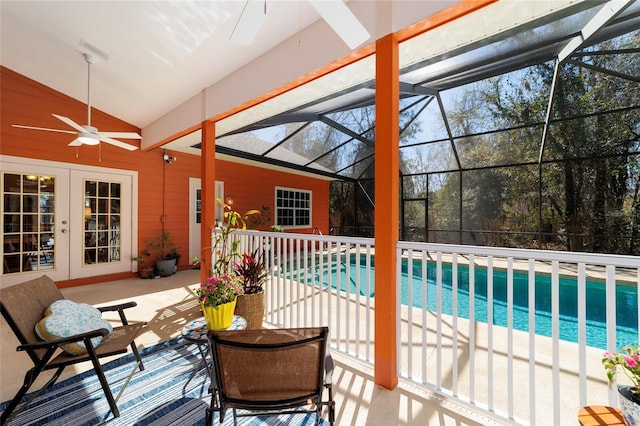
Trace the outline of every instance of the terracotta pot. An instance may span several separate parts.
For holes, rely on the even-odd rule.
[[[262,327],[265,309],[264,291],[254,294],[245,294],[237,296],[237,314],[245,318],[247,322],[247,329],[261,329]]]
[[[236,305],[237,297],[236,300],[220,305],[214,307],[210,306],[205,306],[201,302],[201,307],[208,329],[213,330],[218,330],[225,329],[231,326]]]
[[[138,273],[139,271],[139,276],[144,279],[149,278],[150,273],[153,271],[153,268],[148,266],[141,266],[143,267],[139,267]]]
[[[626,425],[640,425],[640,398],[638,393],[632,394],[633,387],[629,386],[618,386],[618,402]]]

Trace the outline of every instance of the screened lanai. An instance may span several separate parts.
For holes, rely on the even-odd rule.
[[[588,1],[551,11],[521,11],[536,2],[503,2],[499,9],[489,7],[400,43],[400,236],[402,240],[627,254],[640,254],[640,19],[639,1],[605,2]],[[253,108],[250,114],[234,116],[217,123],[217,153],[331,177],[330,226],[334,235],[373,236],[375,136],[375,53],[311,83],[302,91],[292,91]],[[496,20],[504,24],[496,31]]]

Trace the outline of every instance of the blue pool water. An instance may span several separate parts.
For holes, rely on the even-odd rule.
[[[321,269],[316,266],[316,271],[296,278],[301,281],[316,284],[320,281],[323,286],[337,288],[338,282],[342,291],[348,290],[353,294],[359,292],[363,295],[368,292],[373,296],[374,259],[371,258],[370,272],[371,282],[367,287],[367,268],[364,257],[360,258],[352,257],[349,266],[349,280],[347,280],[347,264],[343,259],[339,272],[335,266],[330,270],[325,266]],[[586,341],[589,346],[606,349],[606,326],[605,287],[603,283],[586,281]],[[637,287],[616,285],[616,301],[617,347],[638,341],[638,323]],[[573,342],[578,342],[577,309],[577,287],[575,279],[561,277],[559,283],[560,339]],[[546,275],[538,275],[535,281],[535,334],[551,337],[552,326],[551,317],[551,277]],[[514,329],[529,331],[528,316],[528,277],[526,273],[514,272],[513,313]],[[507,327],[507,285],[506,271],[493,269],[493,324]],[[487,268],[475,267],[474,315],[477,321],[488,323],[487,284]],[[465,265],[458,265],[458,316],[469,319],[469,268]],[[442,310],[444,314],[452,314],[452,265],[443,263]],[[422,268],[420,262],[414,262],[412,270],[412,306],[423,309]],[[426,308],[435,312],[437,303],[436,292],[436,264],[430,261],[427,266],[427,279]],[[409,292],[408,263],[404,259],[402,269],[401,303],[407,306]],[[358,270],[360,285],[356,282]]]

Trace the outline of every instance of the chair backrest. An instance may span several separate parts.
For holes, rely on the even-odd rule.
[[[52,279],[47,276],[43,276],[12,286],[0,289],[0,310],[9,325],[21,344],[42,342],[35,332],[35,326],[43,317],[45,311],[52,302],[65,298]],[[39,361],[44,350],[28,352],[34,363]]]
[[[269,329],[236,331],[210,331],[208,335],[212,350],[215,379],[222,399],[229,403],[244,403],[247,407],[292,404],[309,399],[321,398],[324,378],[324,368],[328,331],[327,327],[310,328]]]

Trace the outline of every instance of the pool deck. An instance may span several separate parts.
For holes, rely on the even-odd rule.
[[[500,424],[457,403],[452,399],[425,392],[401,380],[399,386],[393,390],[388,390],[374,384],[372,368],[348,356],[334,353],[336,368],[333,375],[334,391],[336,403],[336,425],[367,425],[376,426],[405,425],[434,425],[477,426],[491,424]],[[62,290],[66,298],[80,302],[101,305],[134,300],[139,305],[129,310],[127,314],[130,321],[148,321],[147,329],[137,340],[139,347],[147,347],[162,341],[178,336],[183,325],[201,315],[193,290],[199,281],[199,270],[186,270],[171,276],[154,280],[128,279],[78,287],[66,288]],[[25,372],[33,366],[25,352],[16,352],[17,340],[2,317],[0,321],[1,344],[0,349],[0,401],[11,399],[21,385]],[[63,380],[91,368],[89,362],[67,367],[59,380]],[[36,382],[34,389],[51,377],[52,372],[45,372]]]
[[[510,423],[476,407],[483,405],[478,401],[491,401],[491,411],[513,414],[512,423],[550,425],[555,423],[549,408],[556,399],[562,405],[560,425],[577,425],[577,413],[580,407],[578,391],[585,389],[588,404],[608,405],[609,388],[600,361],[603,350],[587,347],[585,351],[586,386],[582,386],[577,377],[578,357],[576,344],[561,341],[555,346],[551,338],[536,336],[533,340],[536,355],[534,359],[528,334],[514,330],[510,336],[505,328],[475,323],[459,318],[455,321],[445,314],[439,318],[432,312],[427,312],[426,327],[421,327],[422,310],[402,307],[401,336],[412,336],[411,350],[406,339],[401,343],[398,358],[404,371],[410,371],[415,383],[401,378],[397,389],[387,390],[374,383],[372,366],[356,357],[333,352],[337,367],[333,375],[337,412],[337,425],[481,425]],[[129,279],[63,289],[65,297],[80,302],[101,305],[134,300],[139,304],[128,313],[130,321],[148,321],[147,330],[137,340],[138,346],[145,347],[178,336],[181,328],[187,322],[202,315],[193,290],[199,281],[199,270],[186,270],[169,277],[153,280]],[[32,366],[25,353],[16,351],[17,341],[3,318],[0,322],[2,337],[0,348],[0,400],[5,401],[11,398],[22,382],[25,371]],[[353,320],[358,315],[362,318],[373,309],[342,296]],[[91,368],[89,363],[70,367],[63,373],[61,380]],[[345,325],[338,325],[337,315],[332,315],[329,324],[332,338],[342,337],[337,331]],[[356,323],[361,337],[373,332],[373,325],[363,320]],[[458,400],[446,389],[454,389],[453,394],[473,396],[471,401],[466,396]],[[551,379],[557,373],[560,380],[554,389]],[[435,339],[438,326],[442,329],[442,340]],[[427,336],[427,346],[422,347],[422,333]],[[357,351],[351,339],[349,349],[352,354]],[[534,391],[529,395],[529,381],[535,384]],[[371,340],[370,354],[375,352],[375,341]],[[441,364],[439,380],[434,366]],[[531,403],[535,404],[533,419],[530,414]],[[430,385],[419,385],[425,376]],[[409,315],[414,322],[409,326]],[[508,345],[513,340],[511,353]]]

